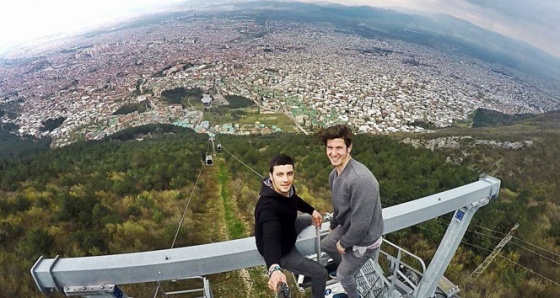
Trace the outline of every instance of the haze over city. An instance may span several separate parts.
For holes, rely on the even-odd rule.
[[[12,133],[51,138],[53,147],[67,145],[80,139],[96,140],[130,127],[154,123],[168,123],[191,128],[198,132],[242,134],[282,131],[294,131],[292,126],[279,126],[273,123],[243,126],[230,121],[203,121],[203,111],[170,96],[187,88],[217,105],[224,104],[224,96],[241,96],[258,105],[262,111],[283,114],[292,119],[298,130],[306,133],[316,127],[340,122],[347,123],[364,133],[420,132],[427,128],[445,127],[466,119],[477,109],[485,108],[508,114],[525,113],[542,113],[558,109],[560,102],[557,81],[560,61],[523,43],[451,17],[413,15],[377,8],[328,7],[298,2],[248,2],[232,4],[227,0],[218,5],[197,3],[197,8],[184,10],[185,6],[152,16],[122,22],[120,26],[70,38],[60,43],[50,40],[48,50],[40,46],[18,52],[23,59],[27,54],[31,59],[4,60],[0,67],[0,102],[6,111],[2,121],[11,123]],[[143,1],[141,6],[126,6],[131,16],[155,7],[153,2]],[[138,111],[135,103],[144,103]]]
[[[7,52],[10,47],[52,35],[68,35],[111,23],[125,20],[138,15],[173,9],[177,7],[205,2],[193,0],[104,0],[84,2],[65,0],[51,0],[43,1],[23,0],[21,1],[5,1],[0,4],[0,27],[12,29],[0,31],[0,54]],[[434,13],[447,14],[470,22],[481,27],[528,43],[550,54],[560,57],[560,23],[558,17],[560,13],[560,1],[536,0],[532,1],[516,0],[485,1],[475,0],[455,0],[451,1],[435,0],[388,0],[384,1],[362,0],[332,0],[328,1],[304,0],[300,2],[323,3],[337,3],[347,5],[364,5],[402,10],[417,13]],[[249,1],[213,1],[219,5]]]
[[[554,33],[556,5],[541,0],[528,4],[518,1],[338,1],[352,6],[314,1],[145,0],[81,2],[25,0],[0,4],[0,167],[0,269],[0,297],[38,297],[56,290],[74,296],[115,290],[117,285],[131,297],[144,297],[149,292],[173,291],[193,284],[184,268],[203,268],[194,275],[208,277],[215,292],[204,297],[272,297],[266,286],[267,268],[251,267],[244,259],[229,255],[242,269],[221,274],[205,264],[227,264],[198,258],[216,250],[215,243],[252,236],[255,206],[270,157],[282,152],[293,155],[298,164],[298,191],[316,202],[317,210],[333,211],[327,184],[332,166],[316,133],[335,124],[345,124],[354,131],[352,158],[364,163],[378,179],[383,209],[428,196],[426,200],[400,206],[403,215],[390,220],[417,226],[386,237],[384,247],[401,252],[391,242],[417,255],[418,268],[426,268],[422,260],[444,259],[436,248],[442,237],[455,237],[454,251],[446,255],[445,280],[420,270],[435,287],[436,281],[445,281],[446,297],[495,297],[559,297],[560,207],[558,201],[560,165],[560,59],[544,50],[560,48]],[[370,274],[364,298],[397,297],[394,284],[407,281],[412,288],[399,289],[408,298],[422,279],[397,277],[394,270],[411,270],[392,261],[410,259],[382,254],[379,275]],[[162,256],[148,258],[160,264],[178,266],[165,277],[149,263],[140,267],[119,254],[157,251]],[[409,217],[411,205],[440,209],[435,220],[418,226],[423,211]],[[185,265],[166,249],[173,238],[172,248],[188,249],[184,255],[203,265]],[[309,297],[299,283],[290,285],[296,298]],[[472,188],[472,181],[477,184],[468,198],[457,191],[443,192],[459,186],[461,191]],[[455,196],[456,207],[450,208],[448,194]],[[172,232],[179,219],[184,232]],[[59,274],[70,263],[77,264],[67,273]],[[503,236],[509,232],[511,242],[506,248]],[[337,298],[339,293],[325,292],[325,298]],[[116,255],[121,261],[98,262]],[[440,247],[448,251],[450,241],[443,240]],[[471,216],[480,206],[487,210]],[[467,220],[475,220],[467,232]],[[81,260],[91,257],[88,267]],[[329,280],[340,289],[337,279]],[[549,49],[543,40],[554,43]]]

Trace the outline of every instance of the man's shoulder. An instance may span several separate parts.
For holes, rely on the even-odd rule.
[[[362,163],[354,159],[351,159],[348,164],[349,167],[352,168],[354,173],[361,174],[365,172],[371,173],[371,172],[367,166],[366,166]]]
[[[278,201],[273,197],[264,195],[260,195],[256,204],[256,207],[259,208],[265,208],[268,206],[272,206],[276,205],[276,201]]]
[[[348,165],[352,168],[352,171],[349,171],[354,181],[357,182],[361,180],[373,180],[377,181],[377,180],[372,172],[367,166],[360,162],[356,160],[352,159],[349,163]]]
[[[260,196],[255,206],[255,213],[266,213],[275,209],[274,206],[274,200],[273,200],[269,197],[264,196]]]

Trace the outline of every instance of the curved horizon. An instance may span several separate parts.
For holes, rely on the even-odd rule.
[[[0,27],[13,29],[0,31],[0,53],[11,53],[15,48],[28,46],[32,43],[52,37],[70,36],[114,23],[124,21],[143,14],[159,12],[172,9],[184,4],[209,4],[208,2],[193,0],[102,0],[86,3],[77,3],[71,0],[47,0],[40,2],[31,0],[0,2]],[[298,0],[304,2],[316,4],[334,3],[347,6],[362,5],[379,8],[385,8],[408,13],[440,13],[464,20],[482,28],[525,42],[543,51],[560,59],[560,35],[555,33],[560,31],[560,22],[557,17],[560,13],[560,1],[556,2],[541,0],[536,0],[529,3],[523,0],[500,0],[494,1],[466,0],[329,0]],[[229,4],[248,1],[232,0],[219,0],[212,4]]]

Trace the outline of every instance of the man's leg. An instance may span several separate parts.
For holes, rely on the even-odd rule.
[[[356,280],[355,276],[359,271],[365,263],[365,262],[376,254],[379,248],[374,249],[367,249],[364,254],[360,254],[358,251],[348,251],[344,254],[341,255],[341,262],[337,269],[337,278],[345,290],[349,298],[358,298],[358,292]]]
[[[325,298],[325,293],[327,277],[327,270],[319,263],[301,255],[294,246],[290,253],[281,259],[281,267],[296,274],[301,274],[311,278],[312,298]]]
[[[312,219],[311,215],[307,214],[301,214],[297,216],[295,223],[296,232],[299,236],[299,232],[300,234],[302,230],[312,225]]]
[[[331,231],[322,239],[321,243],[321,247],[322,251],[328,254],[338,266],[341,262],[341,256],[339,252],[338,252],[336,248],[336,244],[339,240],[342,235],[342,230],[339,225],[339,227],[338,227]]]

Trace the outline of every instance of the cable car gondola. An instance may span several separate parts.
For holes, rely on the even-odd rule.
[[[205,163],[207,166],[211,166],[213,164],[213,160],[212,155],[208,154],[207,156],[206,154]]]

